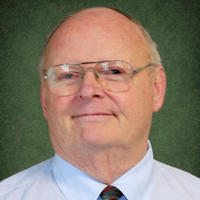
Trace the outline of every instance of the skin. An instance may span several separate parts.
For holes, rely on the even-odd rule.
[[[43,82],[41,88],[41,102],[45,118],[47,119],[49,128],[50,136],[54,150],[57,154],[70,163],[94,178],[109,185],[115,180],[139,162],[147,151],[147,142],[151,124],[152,114],[160,109],[163,103],[165,92],[165,74],[162,66],[157,66],[152,71],[144,70],[138,73],[134,78],[132,87],[126,92],[115,93],[104,91],[95,79],[94,74],[90,72],[86,73],[81,90],[75,94],[68,96],[57,96],[51,93],[46,82]],[[51,39],[48,45],[45,60],[45,69],[47,70],[50,66],[63,63],[72,63],[116,59],[128,61],[136,68],[142,67],[150,63],[148,47],[145,39],[138,27],[134,23],[115,11],[105,8],[92,8],[80,12],[76,14],[61,25]],[[87,67],[92,65],[83,65]]]

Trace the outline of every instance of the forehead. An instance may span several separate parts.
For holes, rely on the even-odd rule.
[[[80,12],[71,17],[62,24],[57,30],[52,37],[47,47],[46,56],[46,64],[59,64],[65,62],[80,62],[95,61],[103,59],[126,59],[122,56],[126,51],[127,57],[131,54],[137,55],[138,57],[146,55],[147,46],[146,41],[139,27],[126,17],[119,13],[113,10],[105,8],[94,8],[92,9],[88,9]]]

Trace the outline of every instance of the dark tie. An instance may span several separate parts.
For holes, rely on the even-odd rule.
[[[100,197],[104,200],[117,200],[121,197],[122,197],[123,194],[122,193],[120,190],[113,186],[108,186],[101,192]]]

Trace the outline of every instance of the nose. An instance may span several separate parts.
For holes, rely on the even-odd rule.
[[[98,82],[97,80],[98,78],[93,70],[90,70],[93,68],[89,68],[85,74],[81,84],[80,89],[77,93],[77,98],[79,99],[90,100],[94,98],[103,98],[104,94],[104,92],[102,88]]]

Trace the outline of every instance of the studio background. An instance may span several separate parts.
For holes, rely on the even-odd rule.
[[[43,116],[39,97],[40,83],[37,70],[37,66],[43,44],[46,36],[52,28],[61,17],[74,11],[88,7],[99,6],[106,6],[118,8],[128,13],[141,22],[149,31],[153,39],[157,44],[167,76],[167,91],[164,106],[158,113],[154,114],[153,122],[150,137],[154,152],[154,157],[158,160],[178,168],[182,169],[200,177],[200,136],[199,132],[200,124],[200,91],[199,87],[200,83],[200,49],[199,51],[200,42],[199,38],[200,30],[199,26],[200,22],[199,16],[200,5],[198,0],[170,0],[166,1],[156,0],[87,0],[36,0],[32,1],[22,0],[1,0],[0,5],[0,80],[0,180],[40,162],[54,155],[49,139],[47,124]]]

